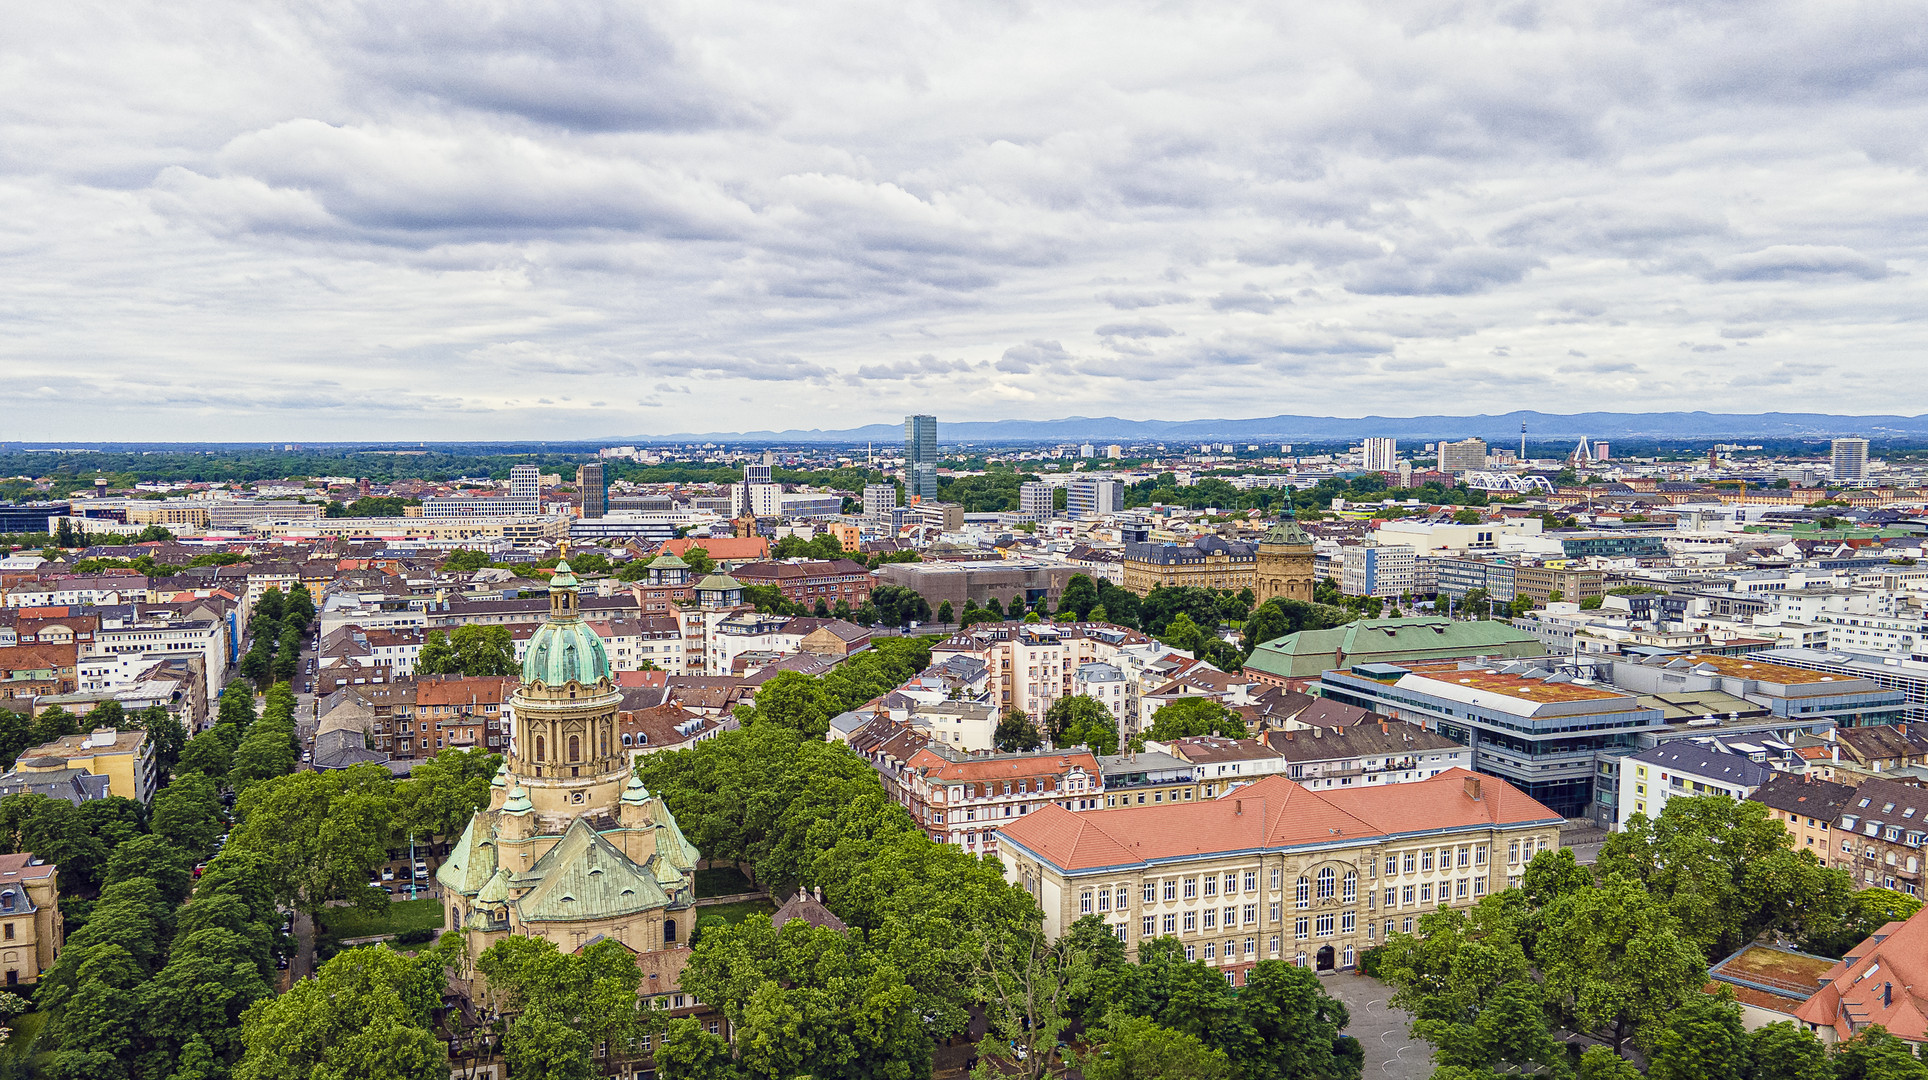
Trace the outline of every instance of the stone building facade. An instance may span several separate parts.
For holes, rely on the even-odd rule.
[[[1098,915],[1128,944],[1169,937],[1182,942],[1186,956],[1219,968],[1234,986],[1259,959],[1280,959],[1325,971],[1351,968],[1361,952],[1396,932],[1412,932],[1419,916],[1438,907],[1468,907],[1489,893],[1516,885],[1534,854],[1559,847],[1560,816],[1502,781],[1455,768],[1434,778],[1386,787],[1312,791],[1278,774],[1200,802],[1073,811],[1050,804],[1002,828],[998,852],[1009,878],[1039,900],[1047,934],[1058,936],[1084,915]]]
[[[614,939],[637,956],[646,995],[673,1000],[694,922],[694,872],[700,854],[684,837],[669,809],[647,791],[631,769],[631,756],[620,740],[618,713],[623,697],[613,681],[604,644],[581,618],[576,581],[565,559],[551,581],[551,614],[526,653],[512,707],[514,730],[486,808],[475,815],[439,871],[447,926],[465,935],[471,960],[508,935],[543,937],[570,953],[601,939]],[[473,998],[487,995],[480,975],[471,975],[462,988]]]

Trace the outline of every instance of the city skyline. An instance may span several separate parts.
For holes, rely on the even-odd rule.
[[[7,124],[4,358],[18,410],[13,438],[499,438],[804,427],[861,399],[884,417],[942,404],[957,421],[1090,414],[1220,415],[1233,400],[1255,413],[1479,411],[1494,399],[1522,407],[1652,409],[1687,400],[1729,410],[1924,411],[1894,388],[1918,361],[1921,231],[1906,208],[1921,202],[1918,28],[1909,13],[1871,8],[1757,10],[1745,23],[1718,11],[1412,9],[1016,9],[883,18],[857,7],[636,9],[579,0],[556,9],[506,5],[483,17],[425,5],[348,8],[327,16],[208,5],[155,17],[100,18],[84,3],[23,13]]]

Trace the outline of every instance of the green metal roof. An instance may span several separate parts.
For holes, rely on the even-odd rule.
[[[1364,663],[1390,663],[1480,655],[1522,657],[1545,655],[1544,645],[1535,637],[1504,622],[1453,620],[1442,617],[1360,620],[1336,628],[1303,631],[1260,644],[1244,666],[1280,678],[1314,678],[1327,669]]]
[[[1312,545],[1312,540],[1295,518],[1287,517],[1281,520],[1268,531],[1261,540],[1261,545]]]
[[[578,618],[565,618],[545,622],[531,639],[522,666],[521,681],[553,687],[573,682],[588,685],[609,677],[611,668],[604,643],[592,628]]]
[[[651,873],[637,865],[581,818],[576,819],[558,843],[549,849],[523,877],[535,882],[533,889],[517,903],[523,921],[579,921],[618,917],[667,906],[671,899]]]
[[[721,573],[711,573],[695,584],[695,589],[699,591],[739,590],[745,587],[741,583],[729,575]]]

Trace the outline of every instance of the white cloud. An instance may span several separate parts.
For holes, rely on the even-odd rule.
[[[1733,409],[1909,411],[1886,391],[1917,366],[1928,177],[1928,45],[1917,11],[1874,4],[1685,7],[1648,2],[1273,5],[963,6],[501,0],[481,7],[415,0],[265,8],[229,0],[137,10],[83,0],[21,9],[0,86],[0,386],[37,402],[8,429],[13,438],[303,438],[619,436],[690,430],[844,426],[926,409],[954,419],[1076,414],[1152,416],[1570,409],[1576,380],[1591,408],[1688,407],[1683,387],[1727,386]]]

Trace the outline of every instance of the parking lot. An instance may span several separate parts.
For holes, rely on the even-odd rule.
[[[1434,1072],[1430,1045],[1408,1035],[1409,1014],[1388,1007],[1386,1002],[1392,991],[1387,985],[1375,979],[1349,973],[1341,973],[1321,977],[1326,991],[1346,1005],[1352,1017],[1347,1033],[1360,1040],[1364,1049],[1363,1077],[1367,1080],[1423,1080]]]

